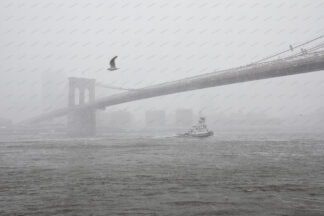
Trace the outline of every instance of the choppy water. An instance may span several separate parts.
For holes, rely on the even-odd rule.
[[[315,136],[275,135],[225,135],[204,139],[196,139],[161,136],[151,137],[129,136],[130,137],[111,136],[91,139],[13,140],[0,142],[0,215],[324,215],[324,139]]]

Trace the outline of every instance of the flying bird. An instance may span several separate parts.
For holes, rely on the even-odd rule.
[[[110,68],[106,69],[112,71],[119,69],[117,68],[116,67],[115,61],[118,56],[116,56],[114,57],[110,60]]]

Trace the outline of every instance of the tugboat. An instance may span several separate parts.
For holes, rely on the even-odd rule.
[[[200,117],[200,118],[197,125],[194,125],[191,129],[186,132],[182,134],[179,134],[179,136],[184,137],[206,137],[213,136],[213,131],[208,130],[208,129],[205,123],[206,120],[205,117]]]

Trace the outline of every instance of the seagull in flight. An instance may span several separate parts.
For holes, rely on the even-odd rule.
[[[120,68],[116,68],[116,66],[115,61],[118,56],[113,57],[110,61],[110,68],[106,69],[112,71],[117,70]]]

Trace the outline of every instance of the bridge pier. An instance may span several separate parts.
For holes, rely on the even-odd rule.
[[[69,77],[69,86],[68,105],[72,112],[69,112],[68,116],[67,125],[67,130],[69,135],[79,137],[83,137],[94,136],[96,133],[96,110],[91,108],[87,109],[79,109],[79,107],[85,104],[94,102],[95,98],[95,79],[78,78],[74,77]]]

